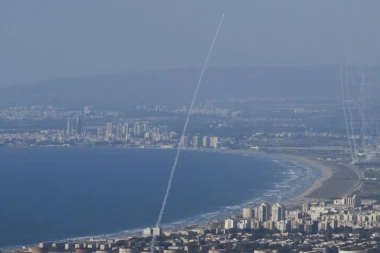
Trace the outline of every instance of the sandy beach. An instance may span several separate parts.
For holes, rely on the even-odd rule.
[[[339,198],[351,192],[356,189],[360,188],[361,183],[357,173],[351,168],[345,165],[339,164],[325,164],[312,158],[302,155],[283,153],[269,153],[260,151],[215,149],[195,149],[189,148],[182,151],[199,152],[222,153],[240,155],[264,156],[294,161],[321,172],[320,176],[310,187],[300,194],[288,200],[283,201],[284,204],[292,205],[314,199],[332,199]]]
[[[359,174],[355,169],[347,165],[339,164],[326,164],[312,158],[301,155],[286,154],[278,153],[253,152],[249,151],[231,151],[231,153],[249,155],[261,154],[266,156],[283,158],[283,159],[295,161],[306,166],[321,172],[319,179],[314,182],[309,188],[297,196],[283,202],[285,204],[292,205],[314,199],[323,200],[340,198],[357,190],[360,189],[362,182]]]
[[[304,202],[309,200],[316,199],[322,200],[323,199],[330,199],[339,198],[349,193],[361,186],[360,179],[355,171],[347,166],[340,164],[325,164],[309,157],[298,155],[279,153],[269,153],[257,151],[235,150],[220,150],[198,149],[187,149],[188,151],[213,152],[226,153],[240,155],[260,155],[294,161],[321,172],[320,177],[306,190],[297,196],[283,202],[285,204],[292,205]]]
[[[298,161],[303,164],[310,167],[315,169],[319,169],[321,171],[321,175],[319,179],[314,182],[308,189],[301,194],[287,201],[286,202],[286,203],[291,204],[302,202],[306,201],[306,200],[310,199],[309,195],[313,193],[315,191],[322,187],[325,182],[333,177],[333,170],[331,167],[309,158],[299,156],[287,155],[279,155],[282,157],[293,160]]]
[[[286,200],[280,202],[286,205],[298,207],[300,203],[313,199],[328,199],[329,197],[324,189],[320,195],[326,198],[315,198],[313,193],[323,188],[328,188],[327,192],[331,190],[331,185],[336,185],[336,181],[341,179],[338,177],[331,181],[334,177],[339,176],[341,171],[337,170],[338,165],[334,164],[330,166],[312,158],[306,157],[301,155],[297,155],[282,153],[269,153],[256,151],[240,150],[225,150],[219,149],[215,150],[211,149],[186,149],[186,151],[191,152],[223,153],[225,154],[249,156],[254,156],[276,160],[293,161],[298,164],[312,169],[319,172],[319,176],[313,183],[310,179],[306,182],[311,184],[307,189],[298,195]],[[198,224],[208,224],[213,221],[219,221],[225,217],[221,216],[219,215],[209,220],[202,221]],[[343,183],[348,185],[341,191],[346,191],[352,188],[352,187],[357,180],[353,180],[349,186],[346,182]],[[141,232],[141,229],[135,229],[127,235],[137,234]],[[116,233],[108,235],[117,237],[124,236],[128,234],[122,234]],[[182,229],[189,224],[185,224],[181,227],[177,227],[176,229]],[[302,180],[302,175],[296,175],[300,178],[297,180]],[[298,170],[298,173],[302,173],[303,170]],[[74,240],[81,240],[84,238],[78,238]],[[167,228],[164,230],[170,230],[173,228]],[[160,149],[158,148],[149,148],[146,149]],[[342,184],[336,186],[341,188]],[[87,238],[91,238],[95,236],[90,236]],[[290,165],[292,163],[284,163]],[[345,168],[342,164],[341,168]],[[292,185],[289,186],[288,189],[290,189]],[[303,189],[308,186],[306,184]],[[293,193],[297,195],[297,192]],[[287,195],[291,197],[291,194]]]

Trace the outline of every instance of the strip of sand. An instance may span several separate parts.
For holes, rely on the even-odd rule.
[[[293,204],[302,202],[311,198],[307,197],[323,186],[325,182],[332,178],[334,173],[333,168],[327,165],[307,157],[294,155],[285,154],[277,153],[276,154],[261,152],[257,152],[242,150],[212,150],[194,149],[193,151],[213,152],[234,154],[249,155],[262,155],[272,157],[277,157],[298,162],[313,169],[320,170],[321,174],[319,179],[314,182],[309,188],[299,195],[294,197],[289,200],[283,202],[286,204]]]
[[[292,203],[297,203],[302,202],[308,199],[310,194],[322,187],[325,182],[333,177],[333,170],[331,167],[309,158],[299,156],[289,155],[279,155],[282,157],[296,161],[297,161],[310,167],[315,169],[319,169],[321,171],[321,175],[319,179],[314,182],[309,188],[299,195],[285,202]]]
[[[321,174],[319,179],[314,182],[311,186],[299,195],[292,198],[283,202],[285,204],[295,204],[303,202],[312,199],[311,195],[316,191],[320,191],[322,187],[326,187],[327,181],[331,181],[336,173],[333,166],[327,165],[315,160],[305,156],[289,154],[277,153],[269,153],[257,151],[240,150],[216,149],[186,149],[186,151],[203,152],[218,153],[222,153],[240,155],[250,155],[255,156],[259,155],[276,158],[277,157],[282,159],[295,161],[306,166],[316,170],[320,170]],[[327,199],[331,196],[321,193],[323,194],[319,194],[318,199]]]
[[[323,186],[324,183],[333,177],[333,170],[330,166],[326,165],[307,157],[293,155],[285,154],[274,154],[262,153],[262,154],[276,157],[280,157],[289,160],[295,161],[300,163],[313,169],[320,170],[321,174],[319,179],[314,182],[311,186],[299,195],[292,198],[283,202],[286,204],[291,203],[293,204],[302,202],[310,198],[308,196]],[[256,154],[249,151],[237,151],[237,153],[250,154]],[[236,151],[233,152],[236,153]]]

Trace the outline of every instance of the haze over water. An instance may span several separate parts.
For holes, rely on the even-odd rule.
[[[102,148],[40,148],[32,149],[13,148],[0,150],[0,168],[2,180],[0,187],[0,200],[3,204],[0,210],[0,247],[15,245],[37,243],[37,242],[93,235],[103,235],[153,226],[167,181],[170,165],[174,156],[174,151],[134,149]],[[184,152],[179,164],[166,212],[163,218],[164,225],[172,224],[181,225],[208,220],[227,215],[239,210],[242,203],[251,200],[269,200],[276,201],[293,196],[307,188],[318,176],[316,171],[287,161],[265,159],[259,157],[200,152]],[[300,175],[307,179],[303,181],[297,180]]]

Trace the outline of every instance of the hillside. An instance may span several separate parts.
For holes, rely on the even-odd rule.
[[[64,107],[78,107],[86,105],[101,106],[127,106],[139,104],[146,104],[153,105],[157,104],[174,105],[188,104],[191,98],[199,76],[200,69],[176,69],[160,71],[139,72],[92,76],[86,77],[76,77],[45,81],[29,85],[8,87],[0,89],[0,106],[42,104],[47,104]],[[200,90],[198,100],[215,100],[233,98],[291,97],[314,97],[335,98],[340,96],[340,75],[338,66],[305,66],[303,67],[257,67],[211,68],[206,71],[204,81]]]

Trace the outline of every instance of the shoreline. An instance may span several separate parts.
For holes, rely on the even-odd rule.
[[[295,161],[313,169],[319,170],[321,174],[319,178],[307,189],[303,193],[283,202],[301,202],[305,199],[313,199],[307,196],[311,194],[315,191],[322,187],[324,182],[332,178],[333,174],[333,169],[332,167],[317,161],[305,156],[299,155],[276,153],[271,153],[260,151],[239,150],[223,149],[192,148],[187,148],[185,149],[181,149],[181,151],[195,152],[218,153],[222,153],[234,155],[238,155],[263,156],[275,158],[281,158],[286,160]],[[139,149],[162,150],[176,150],[176,148],[147,147],[112,147],[110,148],[132,149]],[[57,146],[50,146],[32,147],[31,148],[96,148],[108,148],[110,147],[93,147],[77,146],[73,147],[69,146]],[[10,148],[28,148],[30,147],[7,147]]]
[[[297,161],[304,164],[309,167],[314,169],[318,169],[321,173],[319,179],[318,179],[307,189],[304,192],[297,196],[285,202],[285,203],[292,204],[296,203],[301,203],[308,200],[312,199],[314,199],[308,195],[312,194],[315,191],[322,187],[325,182],[333,177],[333,170],[331,167],[314,160],[311,159],[307,157],[302,156],[286,155],[280,155],[283,157],[291,159]]]
[[[320,173],[316,180],[304,191],[302,193],[285,200],[285,199],[280,202],[286,204],[291,204],[300,203],[308,195],[314,191],[322,186],[324,182],[332,177],[333,173],[331,168],[319,162],[303,156],[290,155],[278,153],[273,154],[259,151],[240,150],[204,149],[184,149],[180,151],[197,152],[220,153],[234,155],[255,156],[265,158],[278,158],[294,162],[312,169],[313,170],[319,170]],[[56,241],[80,241],[87,240],[91,238],[118,238],[130,236],[140,234],[141,231],[137,232],[132,232],[138,229],[130,229],[131,232],[126,232],[127,230],[109,234],[107,235],[95,235],[85,236],[77,238],[67,238]],[[174,230],[181,229],[187,226],[192,225],[197,225],[208,224],[216,220],[225,219],[223,218],[229,217],[221,213],[220,212],[220,217],[210,217],[211,219],[202,221],[196,224],[183,224],[183,226],[179,226]],[[21,247],[15,246],[4,247],[7,249],[15,249]],[[149,147],[144,149],[156,149],[167,150],[167,149]],[[167,226],[163,230],[170,231]],[[128,148],[126,149],[143,149],[141,148]],[[243,205],[251,202],[241,203]],[[174,149],[168,149],[171,150],[176,150]]]
[[[295,196],[289,199],[282,202],[288,204],[300,203],[304,201],[310,199],[314,199],[311,197],[307,197],[312,193],[322,187],[325,182],[333,177],[333,169],[332,167],[310,158],[305,156],[288,154],[274,153],[276,154],[259,151],[237,150],[217,150],[195,149],[187,149],[183,151],[186,151],[220,153],[225,153],[233,155],[240,155],[263,156],[275,158],[281,158],[286,160],[298,162],[303,165],[308,167],[314,170],[317,170],[321,173],[318,179],[314,181],[312,185],[300,194]]]

